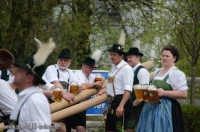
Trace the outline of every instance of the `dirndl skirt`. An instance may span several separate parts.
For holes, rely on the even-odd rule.
[[[184,128],[182,112],[181,107],[178,101],[174,99],[171,99],[166,97],[162,97],[159,103],[154,104],[148,103],[150,102],[145,103],[139,121],[137,129],[137,132],[184,132]]]

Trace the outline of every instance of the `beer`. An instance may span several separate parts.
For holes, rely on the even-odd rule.
[[[160,101],[160,97],[158,96],[157,89],[155,86],[156,85],[150,85],[148,88],[149,97],[149,101],[152,103],[156,103]]]
[[[62,98],[62,95],[61,88],[55,88],[54,91],[53,96],[54,94],[54,101],[57,102],[61,102]]]
[[[149,98],[148,89],[148,85],[142,85],[143,99],[144,102],[149,102]]]
[[[101,81],[104,79],[101,77],[96,78],[98,77],[96,77],[94,82]]]
[[[97,73],[95,77],[95,81],[93,82],[102,81],[103,81],[103,75],[99,73]]]
[[[134,86],[134,90],[136,98],[138,101],[143,101],[143,93],[141,85],[134,85],[133,88]]]
[[[77,94],[78,88],[78,83],[76,82],[72,82],[70,85],[70,93],[74,94],[75,96]]]

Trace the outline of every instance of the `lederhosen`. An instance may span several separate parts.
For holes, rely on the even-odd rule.
[[[68,89],[67,90],[68,93],[69,91],[68,87],[69,89],[69,85],[70,75],[69,75],[68,82],[64,81],[59,81],[62,86],[63,86],[64,89]],[[59,73],[59,69],[56,68],[56,65],[54,65],[57,70],[57,74],[58,80],[59,80],[60,74]],[[67,73],[69,74],[69,72]]]
[[[132,108],[132,102],[130,98],[129,98],[124,106],[124,111],[122,116],[120,117],[116,117],[116,110],[118,107],[123,97],[123,94],[118,95],[117,96],[115,91],[114,80],[116,75],[126,64],[124,65],[117,71],[113,77],[109,77],[108,80],[109,83],[113,83],[112,84],[114,95],[114,97],[110,96],[112,95],[107,95],[109,104],[108,106],[108,110],[106,124],[105,130],[108,131],[113,131],[114,128],[115,132],[122,132],[127,129],[127,120],[130,114],[131,114]]]
[[[6,81],[10,80],[9,79],[9,75],[7,75],[7,70],[2,70],[1,79],[5,80]],[[17,94],[19,93],[19,92],[17,88],[15,90],[16,95]]]
[[[130,118],[128,122],[128,129],[135,129],[138,123],[141,112],[144,105],[144,102],[142,102],[137,106],[133,106],[133,110],[130,116]],[[137,77],[138,73],[141,68],[145,68],[141,65],[139,66],[138,66],[134,72],[134,80],[133,85],[139,84],[139,81]],[[134,91],[134,89],[131,94],[131,98],[133,102],[134,102],[134,101],[136,98]]]

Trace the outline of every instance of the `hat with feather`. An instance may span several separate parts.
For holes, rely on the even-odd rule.
[[[36,38],[33,39],[38,43],[38,45],[39,47],[36,53],[28,57],[27,57],[22,61],[17,63],[17,62],[12,63],[17,67],[20,67],[26,70],[31,73],[38,79],[40,84],[46,84],[46,83],[42,78],[43,75],[46,69],[46,66],[43,64],[45,63],[47,58],[53,50],[55,47],[56,46],[55,43],[54,43],[52,38],[51,37],[47,43],[43,43],[39,40]]]
[[[3,49],[0,49],[0,70],[9,69],[14,61],[14,57],[13,57],[12,53],[7,50]]]
[[[125,35],[127,34],[125,34],[123,29],[122,28],[120,37],[118,43],[119,44],[113,44],[112,47],[110,47],[107,51],[117,52],[120,53],[124,54],[126,52],[122,51],[124,50],[125,39]]]
[[[97,49],[94,53],[93,51],[92,57],[87,57],[83,62],[83,64],[85,64],[93,68],[97,68],[96,65],[96,64],[99,60],[101,56],[102,52],[101,50]]]

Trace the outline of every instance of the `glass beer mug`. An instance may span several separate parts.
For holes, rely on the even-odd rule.
[[[71,81],[70,88],[70,93],[74,94],[75,96],[77,94],[78,88],[78,82],[73,81],[72,83]]]
[[[160,101],[160,97],[158,96],[157,89],[155,85],[149,85],[148,88],[149,97],[149,101],[152,103],[156,103]]]
[[[57,102],[61,102],[62,98],[62,93],[61,88],[55,88],[53,93],[54,97],[54,101]]]
[[[140,85],[134,85],[133,88],[134,86],[134,90],[136,98],[138,101],[143,101],[143,93],[142,86]]]
[[[103,75],[99,73],[97,73],[95,77],[95,82],[99,81],[103,81]]]
[[[141,88],[142,86],[143,99],[144,102],[149,102],[149,98],[148,89],[148,85],[142,85]]]

